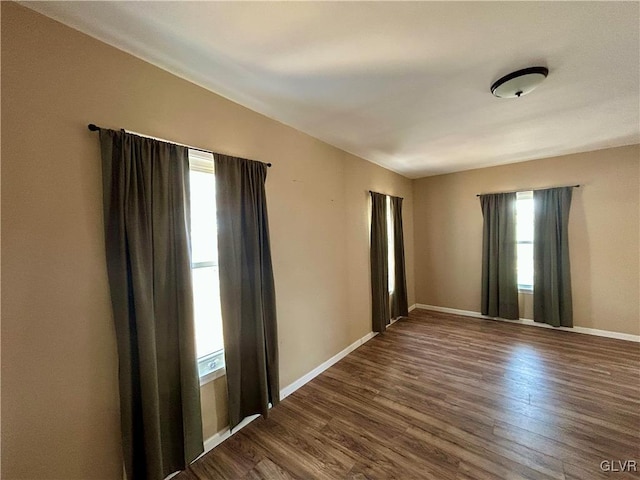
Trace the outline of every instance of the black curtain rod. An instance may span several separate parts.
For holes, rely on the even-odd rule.
[[[578,184],[575,184],[577,185],[571,185],[562,187],[551,187],[532,189],[526,189],[514,191],[502,192],[498,192],[483,194],[477,194],[476,197],[480,197],[482,195],[496,194],[503,193],[516,193],[528,191],[532,191],[547,190],[553,188],[564,188],[569,187],[574,188],[578,188],[582,185]]]
[[[210,151],[212,150],[207,150],[194,147],[182,144],[176,144],[178,143],[163,140],[161,140],[166,142],[167,143],[172,143],[178,145],[184,146],[192,150],[194,150],[202,152],[215,154],[215,152]],[[102,129],[102,127],[100,127],[94,124],[88,124],[88,129],[91,131],[98,131]],[[270,163],[266,163],[266,164],[269,168],[273,165]],[[125,131],[127,130],[123,129],[121,130],[127,132]]]
[[[369,190],[369,193],[375,193],[387,196],[389,196],[393,197],[393,195],[384,194],[379,192],[374,192],[376,191]],[[402,197],[397,197],[395,198],[400,198],[404,200],[404,198]]]

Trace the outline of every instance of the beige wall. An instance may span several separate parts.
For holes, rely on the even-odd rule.
[[[2,1],[2,478],[121,479],[116,351],[104,259],[100,167],[97,135],[86,130],[88,122],[115,129],[121,127],[221,152],[273,163],[267,182],[281,352],[281,388],[289,384],[371,331],[368,256],[368,189],[404,196],[409,302],[414,303],[412,181],[353,156],[224,99],[142,61],[15,4]],[[218,380],[202,388],[205,437],[212,435],[226,424],[224,380]]]
[[[223,376],[201,386],[201,408],[203,412],[202,420],[203,424],[203,431],[205,440],[228,426],[227,395],[227,390],[226,377]]]
[[[583,185],[574,191],[570,216],[569,235],[575,325],[585,327],[640,335],[640,245],[639,240],[640,218],[640,146],[624,147],[424,178],[414,182],[415,249],[416,299],[417,303],[474,311],[480,311],[480,296],[482,217],[476,194],[575,184]],[[521,313],[530,318],[532,309],[529,296]]]

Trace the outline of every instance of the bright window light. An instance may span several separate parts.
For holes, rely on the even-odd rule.
[[[223,347],[224,348],[219,284],[215,187],[212,155],[196,151],[190,149],[191,233],[192,257],[192,271],[196,341],[196,345],[200,375],[202,377],[224,367]]]
[[[393,217],[391,209],[391,197],[387,196],[386,198],[387,206],[387,226],[388,248],[388,287],[390,295],[395,289],[395,278],[394,237],[392,219]]]
[[[517,192],[516,209],[517,261],[518,289],[522,290],[532,290],[534,285],[533,251],[534,229],[534,203],[532,191]]]

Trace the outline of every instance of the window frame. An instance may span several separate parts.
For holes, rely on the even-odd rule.
[[[226,375],[226,368],[224,354],[224,348],[218,350],[197,358],[197,362],[200,386]],[[198,172],[211,174],[215,175],[213,159],[213,154],[192,149],[188,149],[189,161],[189,170]],[[202,262],[192,262],[190,268],[192,269],[212,267],[218,266],[218,261],[206,261]]]

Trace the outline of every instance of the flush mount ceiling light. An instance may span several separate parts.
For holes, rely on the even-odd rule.
[[[491,87],[491,91],[494,96],[501,98],[518,98],[534,90],[548,75],[548,68],[537,66],[524,69],[513,72],[497,80]]]

